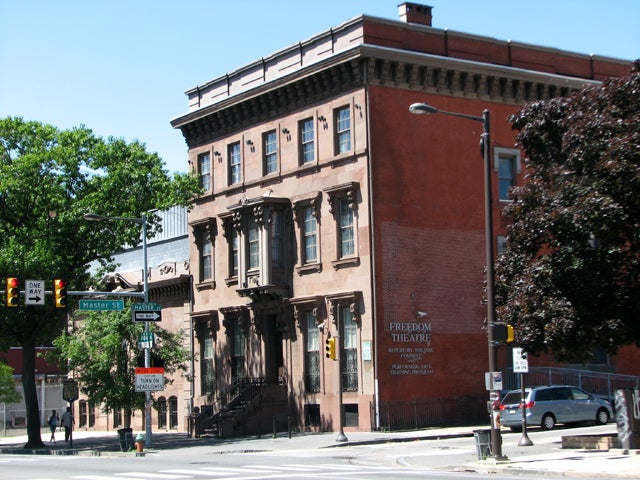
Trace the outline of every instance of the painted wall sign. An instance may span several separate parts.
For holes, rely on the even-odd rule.
[[[427,356],[435,351],[431,345],[432,341],[432,327],[431,322],[421,322],[411,321],[409,322],[390,322],[388,325],[388,332],[391,342],[394,346],[388,348],[388,352],[392,357],[389,374],[395,376],[418,375],[432,375],[434,372]]]

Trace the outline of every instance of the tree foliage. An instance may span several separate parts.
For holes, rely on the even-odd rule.
[[[141,238],[140,226],[131,222],[110,222],[90,223],[83,220],[83,214],[91,212],[99,215],[138,218],[144,213],[174,205],[188,206],[198,191],[196,176],[186,174],[169,176],[157,154],[147,152],[144,145],[137,141],[128,143],[118,138],[100,138],[84,126],[62,131],[53,126],[16,117],[0,118],[0,275],[27,279],[45,279],[45,289],[51,290],[53,278],[67,278],[69,290],[86,290],[88,286],[87,265],[96,260],[106,267],[112,266],[112,254],[120,250],[123,244],[137,245]],[[0,309],[0,348],[20,345],[23,349],[23,385],[27,412],[28,448],[41,448],[39,416],[35,384],[35,346],[50,344],[64,326],[64,316],[54,308],[52,300],[47,298],[46,306],[24,306]],[[148,237],[162,228],[157,215],[148,213]]]
[[[20,401],[21,397],[15,386],[15,381],[13,377],[13,369],[9,365],[5,364],[0,361],[0,403],[16,403]]]
[[[588,361],[597,347],[613,354],[623,345],[640,343],[640,176],[640,62],[635,62],[628,76],[609,80],[598,86],[589,86],[569,97],[537,102],[528,105],[510,120],[518,131],[517,139],[525,153],[526,177],[524,185],[512,191],[513,203],[504,210],[511,221],[504,254],[498,259],[496,271],[496,302],[498,318],[516,326],[516,340],[530,353],[551,352],[559,361]]]
[[[137,344],[141,334],[144,330],[144,323],[132,321],[131,304],[128,302],[126,310],[105,312],[76,312],[72,319],[73,328],[69,331],[65,331],[54,340],[55,356],[59,362],[67,362],[68,367],[74,372],[74,378],[78,381],[81,391],[93,401],[102,405],[105,410],[144,411],[145,394],[135,392],[135,367],[144,367],[144,351]],[[183,332],[170,332],[152,323],[149,330],[155,334],[157,345],[152,351],[151,366],[163,366],[167,375],[173,375],[177,370],[185,371],[189,352],[183,345]],[[124,425],[129,426],[128,414]]]

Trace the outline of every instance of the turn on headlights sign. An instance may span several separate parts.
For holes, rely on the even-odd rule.
[[[135,372],[135,392],[160,391],[164,390],[164,368],[160,367],[146,367],[148,368],[138,367]]]

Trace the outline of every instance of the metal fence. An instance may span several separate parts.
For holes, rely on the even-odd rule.
[[[640,376],[626,375],[574,369],[543,367],[530,367],[528,373],[523,374],[525,387],[549,385],[569,385],[576,386],[590,393],[610,400],[614,398],[616,390],[622,388],[640,388]],[[521,388],[520,379],[520,374],[507,370],[503,375],[503,390],[507,391]]]
[[[390,431],[416,429],[448,425],[459,425],[479,423],[488,421],[487,404],[488,397],[464,396],[460,397],[406,402],[388,402],[380,404],[378,418],[376,418],[375,405],[372,401],[370,405],[372,426],[379,425],[377,429]]]

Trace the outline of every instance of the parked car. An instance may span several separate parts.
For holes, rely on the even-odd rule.
[[[613,415],[611,406],[609,402],[600,398],[597,398],[581,389],[573,386],[541,386],[525,389],[525,417],[527,426],[539,426],[546,430],[553,429],[556,424],[563,424],[588,421],[593,421],[600,425],[608,423]],[[515,431],[521,430],[522,424],[521,390],[512,390],[505,395],[500,404],[501,425],[508,427]]]

